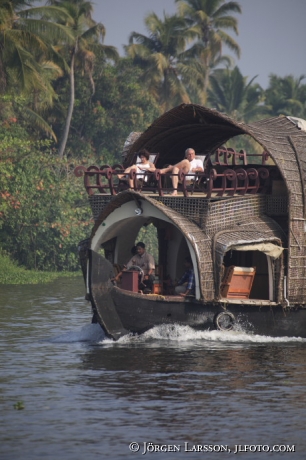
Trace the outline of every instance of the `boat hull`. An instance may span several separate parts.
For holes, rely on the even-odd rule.
[[[165,296],[152,294],[146,295],[120,289],[110,281],[113,276],[112,265],[105,259],[92,251],[91,256],[91,267],[95,267],[90,272],[90,290],[93,309],[97,320],[108,335],[116,340],[129,333],[136,333],[140,334],[156,326],[163,324],[172,324],[187,325],[195,329],[210,330],[218,329],[225,330],[237,330],[260,335],[279,337],[289,336],[306,337],[306,308],[302,306],[288,307],[284,308],[280,305],[263,305],[255,302],[245,303],[203,302],[192,298],[188,299],[178,296]]]

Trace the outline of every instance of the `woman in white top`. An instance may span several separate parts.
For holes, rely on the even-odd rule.
[[[130,171],[135,170],[137,179],[141,179],[145,181],[148,179],[144,173],[146,171],[152,172],[156,169],[154,164],[153,163],[149,161],[150,154],[147,150],[143,149],[144,150],[140,151],[138,156],[140,159],[140,163],[135,164],[125,169],[124,173],[129,175]],[[130,188],[133,188],[133,181],[129,176],[128,179]]]

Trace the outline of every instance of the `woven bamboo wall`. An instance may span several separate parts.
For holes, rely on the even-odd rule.
[[[246,216],[250,217],[265,214],[269,216],[285,216],[288,212],[288,200],[286,196],[258,195],[250,195],[242,197],[231,197],[220,200],[214,200],[196,197],[177,197],[173,198],[168,196],[160,197],[157,194],[154,200],[160,202],[189,219],[203,229],[211,233],[215,230],[228,227],[234,222],[239,222]],[[94,220],[97,220],[100,214],[115,196],[98,194],[89,196],[89,200]]]
[[[95,221],[97,220],[100,214],[110,202],[114,197],[115,196],[107,195],[103,195],[95,194],[97,195],[92,195],[88,197],[90,206],[91,208],[93,217]]]
[[[258,140],[262,143],[272,156],[280,170],[286,183],[289,193],[289,201],[288,205],[289,213],[288,276],[288,299],[291,304],[306,303],[306,249],[305,226],[305,211],[306,207],[304,186],[306,177],[306,133],[300,130],[292,123],[284,117],[279,117],[260,121],[249,126],[250,133]]]

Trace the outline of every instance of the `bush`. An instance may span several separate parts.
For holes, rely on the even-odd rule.
[[[59,274],[58,272],[40,272],[32,270],[27,270],[23,267],[19,267],[16,262],[11,261],[8,255],[6,255],[0,250],[0,284],[37,284],[50,282],[59,277],[60,276],[70,276],[81,275],[81,272],[77,272],[71,273],[67,272]]]
[[[48,153],[48,143],[37,142],[33,143],[10,136],[0,129],[0,162],[2,183],[1,187],[0,216],[0,246],[17,262],[29,269],[52,271],[71,271],[80,269],[77,251],[78,242],[86,236],[91,217],[86,194],[81,180],[73,175],[73,170],[75,165],[64,160],[59,160],[52,152]]]

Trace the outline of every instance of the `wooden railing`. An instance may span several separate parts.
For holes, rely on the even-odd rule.
[[[186,175],[180,170],[177,175],[179,182],[179,189],[186,197],[196,192],[202,193],[207,197],[239,194],[243,195],[248,193],[253,194],[267,191],[271,179],[278,176],[278,168],[266,165],[269,155],[266,151],[261,154],[252,154],[248,156],[243,149],[238,152],[231,148],[220,148],[208,156],[203,173],[187,174],[189,180],[193,175],[193,181],[187,180]],[[145,171],[141,174],[132,169],[129,174],[124,173],[124,166],[118,163],[112,166],[106,164],[99,167],[94,165],[87,167],[81,166],[75,167],[75,176],[84,176],[84,185],[88,194],[93,196],[96,192],[114,195],[130,188],[139,192],[143,191],[157,193],[162,196],[173,191],[172,179],[174,174],[170,173],[162,174],[158,168],[153,172]],[[248,165],[249,157],[259,157],[258,165]]]
[[[216,149],[216,151],[209,155],[208,160],[208,164],[213,167],[218,165],[223,166],[248,166],[248,157],[260,159],[258,163],[265,166],[267,162],[270,157],[269,153],[265,151],[259,154],[254,154],[248,155],[245,150],[236,151],[232,148],[227,148],[224,147]]]
[[[218,172],[214,167],[208,172],[189,174],[186,175],[181,169],[177,174],[179,181],[179,190],[186,197],[196,192],[208,198],[212,196],[230,196],[236,194],[244,195],[247,194],[254,194],[268,191],[271,178],[276,177],[277,172],[276,168],[269,169],[261,166],[257,168],[251,167],[231,169],[227,168],[222,172]],[[153,173],[143,172],[143,180],[139,180],[139,174],[132,170],[128,175],[134,185],[131,187],[124,181],[120,180],[117,176],[122,174],[123,170],[116,165],[112,167],[105,165],[101,167],[93,166],[86,168],[83,166],[78,166],[75,170],[75,175],[79,177],[83,175],[85,188],[89,195],[95,194],[96,192],[114,195],[130,188],[139,192],[151,192],[156,193],[160,196],[173,191],[172,178],[175,175],[171,173],[161,174],[158,168]],[[186,179],[187,176],[193,176],[192,182]]]

